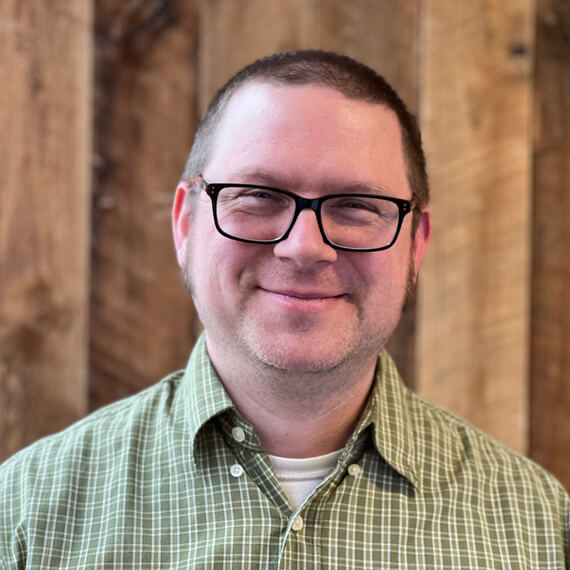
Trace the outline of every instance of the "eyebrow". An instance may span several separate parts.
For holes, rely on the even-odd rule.
[[[285,189],[295,188],[300,186],[300,182],[294,179],[281,176],[277,176],[268,171],[262,170],[246,170],[242,171],[238,171],[237,176],[238,180],[232,180],[228,182],[240,182],[263,185],[272,186]]]
[[[268,171],[262,170],[245,170],[242,172],[238,172],[236,177],[240,180],[230,180],[227,182],[240,182],[253,184],[266,185],[272,187],[296,192],[301,185],[302,187],[302,182],[296,179],[274,174]],[[379,185],[372,186],[359,181],[339,181],[332,179],[318,185],[323,194],[346,193],[355,193],[370,194],[386,196],[393,196],[395,193]]]

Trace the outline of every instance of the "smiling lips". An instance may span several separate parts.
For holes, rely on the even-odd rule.
[[[344,297],[344,294],[339,294],[323,291],[301,291],[284,289],[286,290],[274,290],[261,288],[262,291],[282,301],[292,303],[300,303],[313,304],[336,301]]]

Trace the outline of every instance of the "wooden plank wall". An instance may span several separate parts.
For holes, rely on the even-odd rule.
[[[196,117],[196,52],[197,12],[193,2],[137,2],[106,1],[95,3],[95,45],[97,56],[95,81],[95,162],[94,166],[90,353],[90,389],[89,408],[94,409],[149,385],[173,368],[184,364],[195,336],[195,318],[189,296],[181,285],[180,271],[176,265],[169,224],[172,197],[191,143]]]
[[[531,119],[533,20],[533,0],[496,0],[489,2],[427,2],[425,78],[422,117],[433,192],[433,238],[424,268],[419,310],[418,361],[423,364],[417,371],[417,389],[429,398],[436,400],[523,453],[526,449],[528,425],[528,347],[530,286],[529,275],[531,232],[530,224],[532,141]]]
[[[468,4],[442,0],[352,0],[243,0],[77,1],[72,8],[60,0],[43,9],[30,0],[9,0],[0,7],[0,72],[6,89],[0,90],[0,127],[11,136],[0,141],[0,459],[44,434],[57,430],[91,409],[145,387],[170,370],[183,366],[200,326],[181,282],[170,242],[169,211],[171,197],[190,145],[196,121],[215,89],[232,73],[253,58],[284,49],[319,47],[347,53],[378,69],[394,84],[421,119],[432,182],[434,240],[421,274],[418,303],[405,317],[390,345],[407,383],[554,471],[570,489],[570,430],[569,289],[570,190],[569,57],[570,12],[563,0],[474,0]]]
[[[5,0],[0,5],[0,226],[0,456],[5,457],[40,436],[63,427],[82,416],[87,410],[87,352],[91,120],[91,74],[93,55],[90,34],[92,15],[90,2],[57,0],[52,3]]]
[[[570,253],[570,4],[565,0],[540,0],[538,4],[535,89],[534,188],[533,201],[535,225],[533,233],[532,296],[531,360],[530,455],[540,463],[549,467],[570,489],[570,419]]]

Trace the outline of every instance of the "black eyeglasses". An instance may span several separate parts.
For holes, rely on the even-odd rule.
[[[404,199],[361,193],[334,194],[312,199],[302,197],[288,191],[259,185],[226,183],[208,183],[199,175],[197,182],[212,200],[214,221],[218,232],[227,238],[248,243],[273,244],[286,239],[293,227],[298,216],[303,209],[313,209],[324,242],[337,250],[366,252],[383,250],[392,246],[398,237],[404,218],[412,209],[412,202]]]

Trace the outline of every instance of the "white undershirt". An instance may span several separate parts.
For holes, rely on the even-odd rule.
[[[299,507],[315,488],[334,468],[343,450],[339,450],[325,455],[307,458],[286,458],[277,456],[269,455],[270,460],[279,481],[286,495],[295,509]]]

